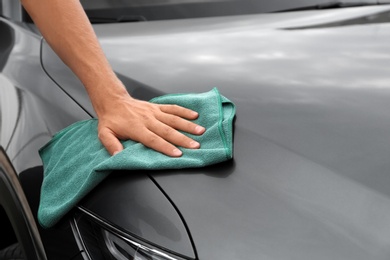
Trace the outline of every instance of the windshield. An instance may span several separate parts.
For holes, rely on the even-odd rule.
[[[316,9],[317,6],[332,6],[332,8],[346,6],[353,3],[355,7],[360,4],[379,4],[381,0],[356,1],[356,0],[337,1],[331,0],[80,0],[92,22],[116,22],[141,21],[178,19],[236,15],[275,12],[287,10],[298,10],[303,7]],[[335,2],[339,4],[343,5],[334,5]]]

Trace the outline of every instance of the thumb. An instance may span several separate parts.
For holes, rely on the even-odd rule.
[[[99,131],[98,135],[99,139],[103,145],[111,155],[114,155],[119,152],[123,150],[123,146],[121,143],[111,130],[110,130],[106,128],[102,128],[104,129],[99,129]]]

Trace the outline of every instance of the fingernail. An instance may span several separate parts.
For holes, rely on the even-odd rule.
[[[196,126],[195,131],[198,133],[203,133],[205,130],[205,128],[201,126]]]
[[[177,148],[173,150],[173,156],[181,156],[182,154],[182,152],[178,149]]]
[[[119,151],[115,151],[113,154],[113,156],[114,156],[119,153]]]
[[[200,146],[200,144],[199,143],[195,141],[191,141],[190,143],[190,147],[193,148],[199,148]]]

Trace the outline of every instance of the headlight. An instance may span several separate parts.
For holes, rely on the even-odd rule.
[[[131,239],[125,238],[121,238],[109,232],[104,230],[103,232],[106,245],[111,255],[115,257],[116,259],[121,260],[133,259],[136,260],[178,260],[179,258],[171,256],[170,255],[148,245],[142,244]]]
[[[81,250],[84,251],[84,258],[93,260],[97,259],[136,260],[187,260],[191,259],[176,254],[167,250],[160,248],[127,233],[123,232],[93,216],[87,212],[83,212],[88,214],[89,216],[82,214],[77,214],[72,224],[72,228],[78,244]]]

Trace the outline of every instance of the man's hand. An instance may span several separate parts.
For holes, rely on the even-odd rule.
[[[134,99],[127,94],[123,94],[116,102],[109,102],[107,96],[104,101],[108,105],[95,108],[98,114],[99,124],[98,129],[100,142],[105,146],[109,153],[113,155],[124,149],[119,140],[125,140],[129,139],[140,142],[146,146],[169,156],[177,157],[183,154],[176,146],[193,149],[199,148],[200,144],[181,133],[178,130],[197,135],[202,135],[206,129],[188,120],[193,120],[198,117],[198,113],[188,109],[175,105],[160,105]]]

